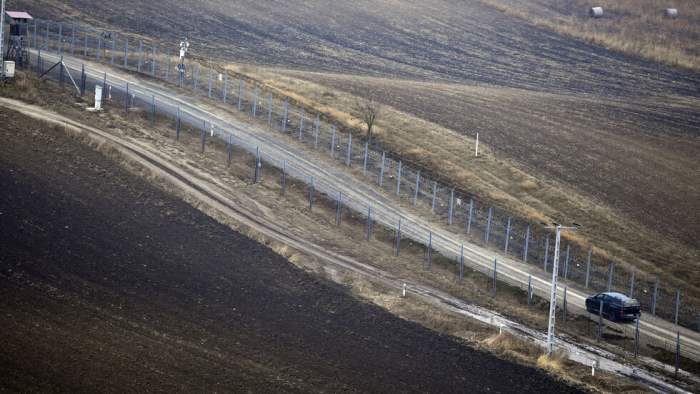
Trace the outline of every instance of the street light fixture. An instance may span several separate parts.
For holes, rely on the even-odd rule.
[[[553,344],[556,314],[556,306],[557,286],[559,262],[560,238],[561,230],[575,230],[580,226],[574,222],[574,226],[566,227],[555,223],[553,227],[546,227],[548,228],[556,228],[554,259],[552,273],[552,278],[550,300],[550,305],[548,322],[547,341],[547,353],[549,357],[553,351]]]

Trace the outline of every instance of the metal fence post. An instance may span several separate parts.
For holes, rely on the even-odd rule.
[[[634,298],[635,277],[635,272],[633,271],[631,271],[630,276],[630,287],[629,296],[630,298]]]
[[[74,55],[76,33],[75,30],[75,24],[72,24],[71,33],[70,52],[71,55]]]
[[[152,126],[155,126],[156,112],[156,102],[155,97],[156,96],[152,95],[151,110],[151,122]]]
[[[228,83],[229,77],[228,73],[225,73],[224,76],[224,83],[222,100],[224,104],[227,104],[228,96]]]
[[[237,107],[239,111],[242,109],[243,96],[245,93],[245,82],[242,77],[241,79],[240,77],[239,83],[238,102]]]
[[[380,170],[378,180],[378,184],[381,188],[383,185],[383,181],[385,164],[386,152],[382,152],[382,156]]]
[[[366,140],[364,147],[363,167],[363,175],[366,176],[367,174],[368,154],[368,146],[369,142],[367,141]]]
[[[614,262],[610,262],[609,265],[608,276],[607,287],[607,291],[610,292],[612,290],[613,280],[614,266]]]
[[[49,47],[50,46],[49,35],[50,25],[48,21],[47,20],[46,25],[45,34],[44,45],[43,45],[45,50],[48,52],[50,50]]]
[[[320,130],[320,114],[317,114],[314,124],[314,149],[318,149],[319,136]]]
[[[156,75],[157,55],[157,44],[152,44],[151,65],[151,75],[154,79]]]
[[[105,99],[104,101],[104,99],[106,94],[108,94],[107,91],[107,73],[105,72],[103,73],[102,90],[102,96],[101,98],[104,106]]]
[[[429,231],[428,238],[428,243],[427,243],[425,256],[426,264],[425,269],[430,270],[432,265],[432,231]]]
[[[199,63],[195,63],[193,67],[192,78],[193,76],[193,91],[196,91],[198,86],[199,79],[200,73],[200,67]]]
[[[330,149],[331,147],[331,158],[334,158],[335,156],[335,135],[336,131],[335,129],[335,125],[331,126],[331,144]]]
[[[272,121],[273,103],[273,98],[272,93],[269,93],[268,96],[268,126],[272,127]]]
[[[680,331],[677,331],[676,347],[675,358],[675,377],[677,378],[679,370],[680,362]]]
[[[302,141],[303,139],[304,122],[305,118],[305,111],[302,107],[302,109],[300,109],[299,119],[300,117],[299,128],[299,132],[298,137],[299,141]]]
[[[676,291],[675,303],[674,314],[674,323],[677,327],[678,326],[678,322],[680,303],[680,297],[681,293],[679,288]]]
[[[340,190],[338,193],[336,204],[336,224],[338,227],[341,223],[342,207],[342,193]]]
[[[309,203],[309,210],[311,211],[313,207],[314,197],[314,191],[315,187],[314,186],[314,181],[312,176],[310,180],[309,191],[309,197],[308,195]]]
[[[448,225],[452,225],[453,221],[453,217],[454,199],[454,189],[452,189],[450,193],[450,196],[448,208]]]
[[[203,153],[205,152],[206,132],[206,121],[203,121],[201,133],[201,153]]]
[[[42,74],[43,72],[43,60],[41,54],[41,49],[38,49],[37,60],[37,72],[38,74]]]
[[[431,208],[431,213],[435,213],[436,204],[437,192],[437,182],[435,181],[433,181],[432,195]]]
[[[141,69],[143,61],[143,40],[139,40],[139,46],[137,58],[137,72],[141,73]]]
[[[402,168],[402,161],[399,161],[397,168],[397,175],[396,190],[395,194],[398,198],[400,195],[401,182]]]
[[[118,33],[114,32],[112,32],[112,40],[111,38],[112,43],[112,47],[110,59],[110,64],[112,64],[112,66],[115,62],[115,58],[116,48]]]
[[[59,24],[59,29],[57,37],[57,55],[61,55],[63,51],[63,39],[62,34],[63,24],[61,21]]]
[[[288,103],[288,99],[285,99],[283,107],[284,113],[283,111],[282,128],[282,132],[285,133],[286,133],[287,128],[288,112],[288,108],[289,104]]]
[[[257,115],[258,98],[259,94],[259,87],[257,86],[255,86],[254,93],[254,95],[252,107],[252,116],[255,118]]]
[[[261,179],[261,157],[260,148],[256,147],[255,171],[255,183],[259,183]]]
[[[181,111],[179,106],[177,107],[176,116],[176,140],[179,141],[181,126]]]
[[[124,57],[123,66],[124,68],[128,68],[128,48],[129,50],[128,44],[129,42],[128,37],[125,37]]]
[[[208,97],[211,98],[212,98],[213,79],[213,71],[210,67],[209,69],[208,76]]]
[[[464,274],[464,243],[462,243],[460,248],[459,267],[459,277],[460,281],[463,280]]]
[[[508,249],[510,236],[511,224],[511,217],[508,217],[507,220],[506,230],[504,246],[504,253],[508,254]]]
[[[286,193],[286,180],[287,164],[286,159],[284,162],[283,160],[283,165],[281,170],[280,181],[280,195],[284,196]]]
[[[530,224],[528,224],[526,230],[523,254],[523,262],[527,263],[528,258],[529,244],[530,240],[531,230]]]
[[[493,275],[492,292],[492,296],[495,297],[496,296],[497,280],[497,258],[494,258]]]
[[[227,167],[230,167],[233,155],[233,136],[234,135],[230,134],[229,135],[227,146]],[[285,163],[285,169],[286,167],[286,161]]]
[[[639,323],[640,317],[637,317],[635,321],[635,326],[634,347],[634,357],[636,358],[638,357],[639,347],[639,337],[640,339]]]
[[[399,257],[400,253],[401,233],[401,218],[399,218],[396,235],[395,256]]]
[[[487,224],[485,232],[485,242],[488,243],[490,235],[490,231],[491,227],[493,212],[493,207],[489,207],[487,220]]]
[[[348,141],[346,159],[346,166],[350,167],[351,166],[352,154],[352,134],[350,131],[348,134]]]
[[[366,238],[368,242],[371,239],[372,231],[372,214],[371,205],[368,205],[367,215],[366,232]]]
[[[568,289],[565,285],[563,295],[563,314],[562,312],[563,321],[565,322],[567,318],[567,297]]]
[[[129,106],[129,100],[130,96],[129,89],[129,84],[127,81],[126,86],[126,91],[124,101],[124,108],[125,112],[128,112]]]
[[[471,231],[472,219],[473,216],[474,202],[473,198],[470,198],[470,201],[468,211],[468,215],[466,223],[466,231],[467,235],[470,235]]]
[[[62,55],[60,59],[59,72],[59,81],[61,88],[63,88],[64,80],[64,69],[65,69],[63,60],[63,56]],[[128,84],[127,87],[128,89]]]
[[[527,299],[527,305],[530,306],[531,304],[533,292],[532,291],[532,275],[528,275],[528,280]]]
[[[38,34],[37,36],[38,30],[38,21],[36,20],[34,20],[33,40],[34,42],[33,48],[38,49]]]
[[[658,294],[659,278],[657,277],[656,276],[652,295],[652,299],[651,312],[652,316],[655,316],[656,312],[656,305],[658,298]]]
[[[415,207],[417,204],[418,195],[419,191],[420,181],[420,170],[418,170],[416,174],[415,186],[414,191],[412,205]]]
[[[102,56],[102,36],[98,34],[97,39],[96,58],[98,61],[101,60]]]
[[[585,286],[586,290],[589,286],[590,278],[591,258],[592,254],[592,249],[589,249],[587,256],[586,268],[585,281]]]
[[[597,340],[600,341],[602,336],[603,326],[603,300],[600,300],[599,304],[598,325],[597,336]]]
[[[83,56],[87,58],[89,57],[89,35],[87,31],[86,31],[84,36],[84,40]]]
[[[564,279],[567,280],[568,278],[569,261],[570,257],[570,245],[571,244],[567,243],[566,253],[565,257],[564,272]]]
[[[543,269],[546,274],[547,272],[548,260],[549,248],[549,244],[550,236],[548,233],[545,239],[545,250],[543,262]]]
[[[84,96],[86,87],[86,81],[85,66],[83,62],[81,65],[80,90],[80,97]]]

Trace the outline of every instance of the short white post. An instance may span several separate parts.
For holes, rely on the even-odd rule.
[[[95,111],[99,111],[101,110],[102,98],[102,86],[98,85],[95,85],[95,104],[94,109]]]
[[[476,135],[475,152],[475,157],[478,157],[479,141],[479,134],[477,131]]]
[[[402,293],[402,297],[406,298],[406,290],[407,286],[405,282],[403,285]]]

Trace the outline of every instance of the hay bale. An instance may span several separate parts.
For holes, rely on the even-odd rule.
[[[589,13],[590,17],[593,18],[601,18],[603,15],[603,8],[599,6],[594,7],[590,8]]]
[[[666,18],[675,19],[678,17],[678,10],[675,8],[668,8],[664,10],[664,15]]]

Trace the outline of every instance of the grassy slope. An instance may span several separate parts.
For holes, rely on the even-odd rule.
[[[580,38],[613,49],[635,54],[651,60],[695,70],[700,70],[700,47],[696,44],[700,38],[700,3],[694,0],[591,0],[481,0],[508,13],[561,33]],[[605,16],[599,19],[591,19],[587,13],[591,6],[603,6]],[[663,11],[667,8],[676,8],[680,11],[677,19],[668,19],[663,16]]]
[[[183,31],[194,37],[195,56],[230,56],[239,61],[309,70],[371,75],[383,78],[374,80],[344,76],[295,73],[297,77],[320,81],[332,87],[353,92],[369,84],[381,90],[384,101],[405,113],[430,121],[421,125],[424,129],[447,131],[449,138],[434,140],[434,145],[421,145],[413,156],[420,159],[425,151],[452,166],[445,176],[460,181],[465,170],[461,152],[440,146],[440,142],[470,143],[457,133],[477,130],[505,161],[472,173],[483,178],[482,189],[501,201],[518,200],[547,214],[582,221],[586,226],[585,235],[608,249],[649,271],[659,269],[684,282],[698,279],[697,274],[688,275],[688,261],[697,262],[699,248],[695,235],[700,224],[697,210],[699,176],[697,127],[700,123],[698,97],[700,78],[696,73],[666,67],[616,53],[538,28],[479,3],[447,0],[330,2],[289,1],[284,3],[241,1],[165,2],[158,6],[126,0],[114,4],[73,0],[66,3],[93,18],[127,30],[135,30],[171,41]],[[393,150],[409,153],[419,130],[404,121],[400,130],[388,130],[383,141]],[[534,175],[543,187],[519,188],[524,171]],[[43,4],[56,4],[51,0],[32,1],[33,12],[44,12]],[[442,84],[418,84],[409,80],[432,80]],[[423,162],[430,167],[439,164],[431,158]],[[269,78],[281,80],[279,75],[268,74]],[[464,180],[462,184],[468,188],[475,186]]]

